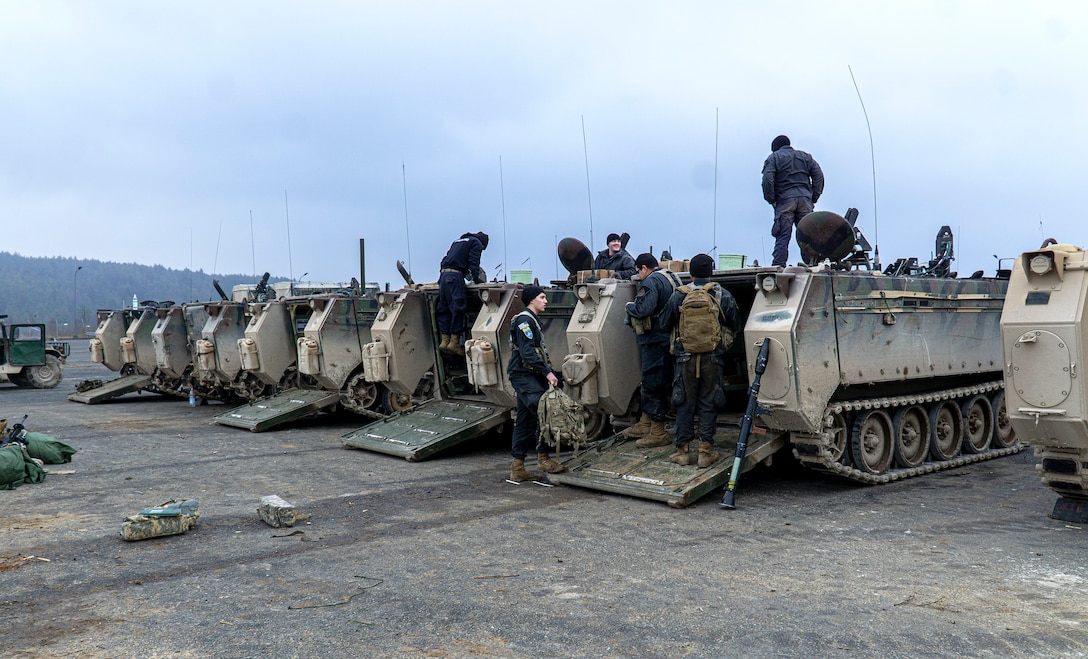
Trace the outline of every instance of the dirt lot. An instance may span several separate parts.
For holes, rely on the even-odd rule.
[[[87,360],[84,346],[75,346],[63,384],[44,393],[0,384],[0,417],[30,415],[27,426],[74,445],[80,452],[42,483],[0,492],[0,646],[8,657],[686,656],[1078,657],[1088,655],[1088,529],[1048,518],[1056,497],[1038,481],[1031,452],[880,487],[857,486],[800,470],[785,459],[741,482],[735,512],[720,509],[716,493],[681,511],[653,502],[573,488],[506,484],[508,439],[497,435],[419,463],[342,447],[339,435],[362,424],[355,418],[330,416],[260,435],[211,424],[221,404],[190,408],[185,401],[140,394],[95,407],[65,401],[76,381],[113,375]],[[188,534],[127,544],[118,535],[125,515],[180,496],[200,500],[200,522]],[[312,517],[292,529],[271,529],[256,514],[258,498],[276,493]]]

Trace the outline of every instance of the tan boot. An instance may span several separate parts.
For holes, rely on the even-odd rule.
[[[690,447],[690,443],[684,443],[676,447],[676,452],[669,457],[669,461],[680,465],[687,466],[691,464],[691,456],[689,451]]]
[[[453,334],[449,336],[449,341],[446,352],[453,355],[464,356],[465,354],[461,341],[461,335],[457,334]]]
[[[650,433],[636,442],[636,446],[643,448],[651,448],[655,447],[666,446],[673,443],[673,437],[666,432],[663,421],[652,421],[651,426]]]
[[[537,458],[538,467],[544,472],[550,474],[555,474],[564,472],[566,469],[562,464],[552,459],[548,453],[538,453]]]
[[[539,476],[525,469],[524,463],[524,459],[514,459],[512,465],[510,479],[515,482],[521,482],[535,480],[539,478]]]
[[[441,334],[441,342],[439,346],[439,352],[446,352],[448,349],[450,341],[450,335],[446,334]]]
[[[634,425],[626,429],[624,432],[625,437],[630,438],[640,438],[645,436],[650,432],[651,426],[651,420],[647,414],[643,412],[639,421]]]
[[[719,459],[719,455],[713,451],[713,445],[709,442],[699,441],[697,445],[698,455],[698,467],[702,469],[710,466]]]

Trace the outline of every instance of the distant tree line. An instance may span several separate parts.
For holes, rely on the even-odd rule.
[[[197,271],[169,269],[159,265],[152,266],[60,257],[25,257],[15,253],[0,252],[0,313],[8,316],[6,323],[32,322],[45,324],[50,336],[78,336],[93,332],[97,325],[96,311],[100,309],[117,309],[131,306],[134,294],[138,301],[173,301],[177,303],[220,299],[211,282],[215,279],[229,296],[234,285],[257,283],[252,275],[231,274],[217,275]],[[286,280],[281,277],[272,277],[271,282]]]

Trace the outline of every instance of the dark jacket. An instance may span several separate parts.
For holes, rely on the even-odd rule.
[[[808,197],[815,204],[824,191],[824,175],[819,165],[808,153],[785,146],[771,153],[765,161],[762,173],[762,187],[765,200],[772,204],[784,199],[798,197]]]
[[[547,351],[542,342],[542,330],[539,319],[531,310],[526,309],[512,317],[510,328],[511,346],[511,355],[506,372],[513,378],[517,376],[533,376],[539,381],[544,382],[547,376],[552,370]]]
[[[470,277],[476,284],[485,282],[485,276],[480,267],[480,261],[482,253],[486,246],[482,233],[466,233],[452,243],[446,255],[442,260],[440,266],[441,270],[452,269],[460,271],[464,277]]]
[[[625,249],[621,249],[614,255],[610,255],[608,248],[599,252],[595,258],[593,265],[593,270],[608,270],[615,271],[617,279],[629,279],[638,272],[633,258]]]
[[[723,327],[729,329],[739,336],[741,329],[739,310],[734,298],[730,293],[716,283],[710,292],[717,302],[720,311],[719,320]],[[677,290],[670,297],[661,315],[661,322],[669,332],[675,332],[673,347],[674,355],[681,356],[687,354],[679,338],[678,325],[680,318],[680,308],[683,303],[685,296],[684,292]],[[696,279],[689,284],[693,290],[704,286],[709,283],[709,279]],[[722,354],[725,350],[720,346],[709,354]]]
[[[665,307],[674,290],[681,285],[679,278],[676,274],[665,270],[659,267],[649,274],[645,279],[641,281],[634,301],[627,304],[626,308],[629,316],[633,318],[653,318],[653,323],[650,331],[636,337],[638,344],[669,343],[669,329],[661,325],[660,313]]]

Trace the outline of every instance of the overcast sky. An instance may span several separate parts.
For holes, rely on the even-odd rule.
[[[346,280],[358,274],[358,239],[366,238],[367,280],[399,284],[394,261],[409,261],[416,281],[434,281],[448,244],[465,231],[485,231],[492,237],[482,262],[489,275],[530,268],[543,280],[557,276],[556,240],[572,235],[601,250],[608,232],[629,231],[632,253],[670,248],[677,258],[715,249],[770,263],[772,208],[762,200],[759,174],[773,138],[783,132],[820,162],[828,182],[818,210],[860,209],[859,224],[886,264],[898,256],[931,257],[937,230],[945,223],[956,233],[958,268],[964,274],[1037,247],[1046,236],[1077,245],[1088,243],[1078,201],[1088,170],[1082,135],[1088,122],[1088,2],[847,2],[414,2],[410,1],[202,2],[0,0],[0,208],[7,251],[199,269],[219,273],[271,273],[313,280]],[[852,71],[871,124],[873,151]]]

